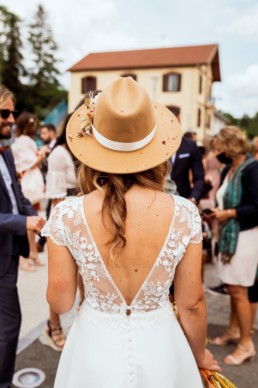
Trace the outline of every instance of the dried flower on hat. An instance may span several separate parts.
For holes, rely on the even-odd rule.
[[[78,136],[81,137],[85,135],[86,133],[87,135],[91,134],[91,127],[94,117],[95,109],[95,105],[100,94],[100,91],[94,98],[92,92],[90,92],[89,97],[86,98],[84,104],[87,110],[86,116],[82,117],[82,123],[80,127],[80,131],[78,132]]]

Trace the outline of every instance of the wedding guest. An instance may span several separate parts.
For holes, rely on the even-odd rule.
[[[181,197],[166,195],[164,189],[168,166],[167,161],[178,148],[181,140],[181,130],[176,118],[168,109],[158,104],[153,105],[146,91],[130,77],[118,79],[104,89],[95,103],[91,99],[73,114],[67,126],[68,145],[73,153],[82,163],[79,172],[79,180],[82,196],[64,200],[55,207],[43,232],[48,237],[49,275],[47,295],[48,301],[56,312],[64,313],[74,305],[77,287],[77,267],[82,275],[86,296],[65,343],[56,377],[54,388],[87,387],[111,387],[140,386],[144,388],[189,388],[199,388],[203,387],[197,367],[221,371],[211,352],[205,349],[206,322],[205,301],[201,278],[202,234],[200,217],[195,204]],[[169,302],[169,286],[174,279],[174,293],[180,316],[182,328],[178,322]]]
[[[221,224],[220,237],[220,258],[218,267],[220,279],[227,286],[231,301],[231,313],[230,320],[227,330],[219,337],[213,339],[212,343],[216,345],[226,345],[233,341],[238,341],[237,347],[223,361],[230,365],[240,365],[244,362],[253,358],[256,353],[255,347],[250,333],[252,324],[251,311],[246,289],[254,284],[258,260],[258,247],[257,243],[258,237],[258,162],[249,156],[249,146],[245,135],[237,127],[229,126],[220,130],[219,134],[214,138],[214,145],[218,160],[226,166],[222,173],[222,183],[217,193],[218,208],[214,210],[213,215]]]
[[[15,121],[14,117],[15,111],[15,99],[13,93],[4,87],[0,87],[0,199],[0,250],[1,254],[0,263],[0,387],[7,388],[11,387],[14,369],[16,353],[21,321],[21,314],[17,286],[18,269],[19,254],[28,257],[29,253],[29,245],[27,235],[27,231],[36,231],[38,234],[44,224],[44,220],[38,216],[28,200],[24,196],[21,191],[12,154],[10,150],[5,147],[2,142],[11,138],[11,130]]]
[[[46,155],[45,152],[38,150],[36,143],[33,139],[36,133],[37,127],[37,120],[34,114],[27,112],[23,112],[18,117],[16,121],[16,126],[15,139],[11,147],[15,162],[16,169],[21,175],[21,187],[24,195],[32,204],[36,211],[40,210],[40,202],[44,197],[44,183],[42,174],[39,167]],[[40,266],[45,265],[40,259],[38,255],[36,243],[36,237],[34,232],[29,232],[28,234],[30,245],[30,253],[29,257],[35,265]],[[21,267],[28,271],[32,271],[36,270],[31,265],[31,261],[21,259]]]
[[[71,194],[75,195],[79,188],[78,185],[78,181],[75,172],[75,168],[71,153],[67,146],[66,133],[66,127],[71,115],[68,115],[65,119],[61,133],[56,140],[54,148],[48,158],[48,171],[46,177],[46,197],[50,199],[53,207],[55,206]],[[50,307],[50,315],[46,327],[44,328],[42,342],[45,345],[49,346],[56,351],[62,351],[65,341],[65,337],[62,328],[59,315]]]

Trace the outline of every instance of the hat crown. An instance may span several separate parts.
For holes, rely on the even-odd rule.
[[[103,136],[109,140],[117,142],[130,143],[140,141],[150,134],[155,125],[155,117],[152,103],[146,91],[135,81],[130,77],[121,77],[103,90],[96,103],[93,124],[97,131]]]

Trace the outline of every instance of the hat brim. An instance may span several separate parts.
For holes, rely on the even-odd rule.
[[[156,132],[151,142],[139,150],[127,152],[116,151],[106,148],[97,141],[93,135],[86,134],[82,137],[78,136],[83,117],[86,117],[87,109],[84,105],[75,111],[69,120],[66,131],[67,141],[69,148],[76,158],[84,164],[98,171],[117,174],[129,174],[144,171],[152,168],[166,161],[176,152],[180,145],[182,137],[182,132],[178,121],[171,111],[157,103],[153,104],[156,123]]]

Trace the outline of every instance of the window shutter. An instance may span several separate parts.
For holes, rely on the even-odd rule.
[[[163,91],[167,91],[168,89],[168,74],[164,74],[163,77]]]
[[[177,91],[180,91],[181,89],[181,74],[176,74],[178,78],[178,86]]]

